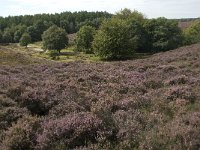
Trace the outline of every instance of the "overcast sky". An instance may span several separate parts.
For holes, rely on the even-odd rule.
[[[19,15],[31,14],[46,13],[59,13],[65,11],[79,11],[83,10],[92,11],[107,11],[111,13],[114,13],[124,8],[128,8],[133,10],[135,9],[143,13],[149,18],[154,18],[163,16],[169,18],[193,18],[200,17],[200,0],[0,0],[0,16]]]

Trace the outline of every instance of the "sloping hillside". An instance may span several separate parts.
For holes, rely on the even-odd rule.
[[[187,28],[193,23],[194,23],[194,20],[190,21],[179,21],[178,25],[182,30],[183,28],[183,30]]]
[[[21,51],[19,51],[19,48],[24,49],[24,51],[29,51],[29,50],[24,48],[10,45],[8,46],[4,46],[0,45],[0,66],[4,65],[15,66],[22,65],[39,64],[47,62],[47,61],[43,59],[39,59],[33,58],[29,54],[28,52],[24,53]]]
[[[200,148],[200,55],[200,44],[196,44],[171,51],[157,54],[145,59],[140,59],[132,61],[124,61],[100,63],[92,63],[88,64],[78,62],[20,66],[13,67],[5,66],[0,66],[0,147],[7,149],[47,149],[156,149],[180,149],[184,150],[188,149],[197,150]]]

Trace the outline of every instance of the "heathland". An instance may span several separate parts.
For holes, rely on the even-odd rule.
[[[178,23],[164,18],[147,20],[139,13],[126,10],[113,17],[106,13],[88,13],[97,16],[105,15],[109,18],[100,23],[100,19],[95,19],[91,16],[92,20],[86,20],[91,24],[99,20],[97,29],[93,26],[85,26],[84,22],[70,25],[70,22],[62,20],[60,27],[53,25],[43,33],[43,43],[37,40],[41,40],[41,32],[38,39],[30,43],[30,39],[35,35],[21,34],[23,40],[19,40],[15,43],[3,41],[0,47],[0,150],[64,150],[68,149],[85,150],[111,149],[116,150],[143,149],[162,150],[168,149],[181,150],[199,150],[200,146],[200,47],[199,27],[200,22],[196,21],[189,27],[184,26],[182,30],[178,28]],[[68,13],[59,15],[43,15],[47,18],[54,18],[55,22],[64,15],[75,16],[80,19],[81,13]],[[0,19],[12,22],[17,18],[24,22],[34,16],[18,17]],[[67,46],[54,42],[68,32],[68,36],[64,38],[64,42]],[[29,32],[38,29],[41,22],[29,27]],[[13,26],[3,30],[4,40],[8,37],[8,33]],[[48,41],[55,34],[56,39]],[[66,24],[66,32],[61,26]],[[72,29],[78,33],[71,35]],[[128,15],[128,19],[123,15]],[[145,35],[142,39],[140,35]],[[172,32],[180,35],[171,34]],[[131,58],[126,56],[130,54]]]

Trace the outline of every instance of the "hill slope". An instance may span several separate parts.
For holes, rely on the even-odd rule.
[[[146,59],[142,59],[133,61],[129,61],[102,63],[94,63],[88,64],[75,62],[69,63],[59,63],[43,65],[15,66],[17,67],[0,66],[0,124],[1,142],[0,146],[4,148],[29,149],[33,148],[42,149],[81,149],[85,147],[87,149],[180,149],[189,149],[198,150],[200,146],[200,59],[200,44],[196,44],[171,51],[154,55]]]
[[[29,51],[30,50],[20,47],[18,47],[13,44],[12,46],[12,44],[8,46],[4,46],[0,45],[0,66],[5,65],[13,66],[24,65],[36,64],[47,63],[47,60],[42,59],[38,59],[31,57],[31,56],[28,52],[24,53],[23,52],[23,51],[19,51],[19,48],[23,49],[25,51]]]

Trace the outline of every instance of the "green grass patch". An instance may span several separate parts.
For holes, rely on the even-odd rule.
[[[57,53],[57,51],[46,51],[42,49],[42,42],[34,42],[36,43],[29,44],[27,48],[19,46],[19,44],[10,44],[6,46],[4,46],[4,48],[8,48],[13,50],[13,51],[30,57],[34,59],[42,59],[61,62],[66,62],[81,61],[89,63],[91,62],[108,61],[110,60],[104,60],[94,54],[87,54],[83,52],[78,52],[74,51],[75,47],[76,46],[72,45],[66,48],[61,50],[60,53]],[[142,53],[136,53],[134,57],[128,58],[125,60],[143,59],[150,56],[148,55],[150,54]],[[9,60],[9,58],[6,59]],[[55,56],[54,54],[55,52]],[[14,62],[14,59],[13,60]]]

